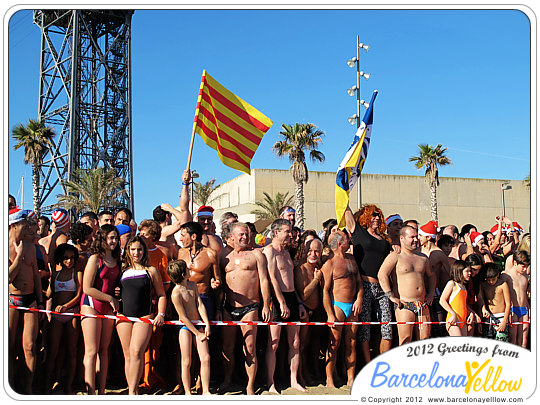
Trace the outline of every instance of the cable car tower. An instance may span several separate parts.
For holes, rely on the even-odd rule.
[[[115,170],[117,176],[125,180],[126,195],[120,199],[119,203],[133,212],[132,122],[131,51],[131,18],[134,10],[35,10],[33,18],[41,30],[41,48],[38,119],[46,125],[55,129],[57,134],[50,149],[45,156],[40,170],[39,193],[39,204],[42,212],[50,212],[58,194],[67,194],[61,180],[71,180],[75,168],[92,169],[98,167]]]

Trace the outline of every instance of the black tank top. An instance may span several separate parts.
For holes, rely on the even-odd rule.
[[[384,239],[378,239],[369,234],[367,230],[357,223],[355,227],[355,231],[352,233],[353,249],[353,253],[355,258],[361,275],[376,278],[380,267],[386,257],[391,251],[391,246],[389,242]]]

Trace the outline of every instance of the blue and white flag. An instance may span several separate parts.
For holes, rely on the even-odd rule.
[[[376,89],[373,94],[367,110],[357,131],[352,144],[349,148],[337,171],[335,191],[335,203],[336,217],[339,228],[345,227],[345,212],[349,204],[349,196],[350,192],[356,183],[361,172],[366,159],[370,142],[372,124],[373,122],[373,110],[374,102],[378,93]]]

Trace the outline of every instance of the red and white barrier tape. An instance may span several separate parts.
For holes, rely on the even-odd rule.
[[[406,324],[408,325],[437,324],[443,325],[447,322],[441,321],[411,322],[361,322],[357,321],[349,322],[275,322],[253,321],[210,321],[210,325],[223,326],[241,326],[245,325],[260,326],[274,325],[281,326],[336,326],[359,325],[401,325]],[[42,310],[35,308],[31,308],[19,306],[15,306],[10,304],[9,308],[27,311],[46,313],[55,315],[97,318],[115,320],[119,320],[152,324],[152,319],[145,318],[129,317],[121,315],[82,314],[74,313],[61,313],[50,310]],[[165,321],[164,324],[169,325],[184,325],[183,321]],[[507,325],[531,324],[529,320],[524,322],[508,322]],[[193,321],[193,325],[204,325],[203,321]],[[484,324],[491,324],[488,322],[480,322]]]

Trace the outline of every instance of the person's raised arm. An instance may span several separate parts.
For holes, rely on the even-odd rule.
[[[179,205],[181,215],[181,219],[179,219],[179,222],[183,223],[192,221],[193,216],[189,209],[190,195],[189,191],[189,187],[191,180],[191,175],[190,170],[185,169],[183,173],[182,178],[182,191],[180,197],[180,207]]]
[[[345,212],[345,225],[351,234],[354,233],[356,225],[356,220],[355,222],[354,216],[348,204],[346,211]]]

